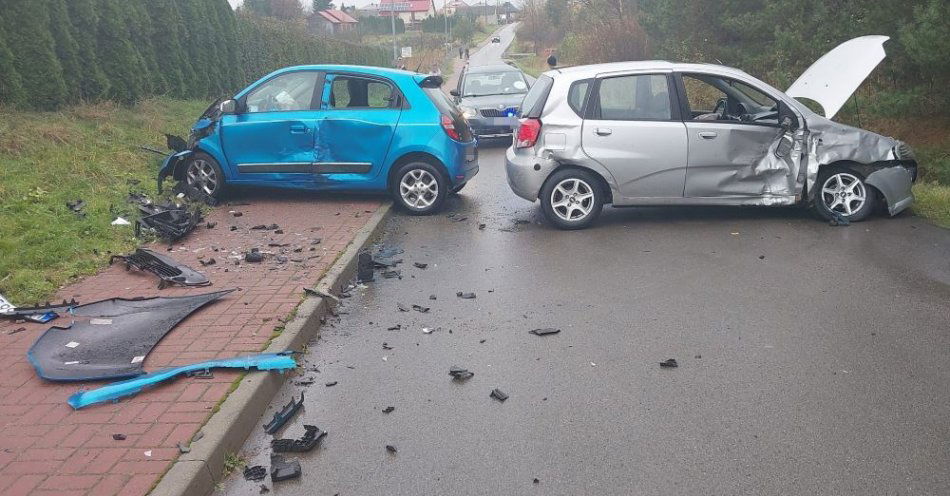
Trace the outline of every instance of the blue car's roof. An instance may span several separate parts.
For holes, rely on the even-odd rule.
[[[315,65],[305,65],[291,66],[279,69],[268,74],[247,86],[234,96],[239,98],[262,82],[284,73],[302,70],[329,71],[354,72],[390,78],[396,82],[410,80],[417,82],[421,81],[426,75],[418,73],[404,70],[372,66],[349,65],[335,64],[319,64]]]

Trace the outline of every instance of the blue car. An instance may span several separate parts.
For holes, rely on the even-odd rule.
[[[267,75],[229,99],[216,102],[198,118],[187,141],[169,136],[169,145],[177,151],[166,158],[158,174],[159,189],[168,175],[213,198],[219,198],[229,186],[256,186],[325,191],[390,192],[397,204],[412,214],[428,214],[438,210],[449,192],[458,192],[478,171],[476,142],[468,124],[454,103],[441,92],[441,77],[383,68],[335,65],[310,65],[284,68]]]

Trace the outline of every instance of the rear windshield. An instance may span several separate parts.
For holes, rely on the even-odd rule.
[[[537,80],[523,100],[522,107],[521,117],[530,118],[536,118],[540,117],[545,103],[554,81],[551,77],[542,74]]]
[[[423,87],[422,89],[440,112],[451,117],[457,131],[459,132],[463,142],[471,141],[473,137],[470,127],[461,112],[452,100],[448,98],[441,88]]]

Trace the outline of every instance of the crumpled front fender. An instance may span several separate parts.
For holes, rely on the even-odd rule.
[[[879,190],[884,196],[888,207],[889,215],[894,216],[907,208],[915,201],[912,192],[913,172],[902,166],[895,166],[877,170],[866,177],[865,182]]]
[[[170,154],[165,158],[159,171],[157,181],[158,194],[162,194],[162,185],[165,178],[170,175],[174,176],[174,172],[179,164],[183,163],[194,152],[191,150],[183,150],[183,151]]]

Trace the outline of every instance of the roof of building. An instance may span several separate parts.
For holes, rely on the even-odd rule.
[[[433,8],[432,0],[380,0],[378,10],[381,15],[385,14],[393,10],[397,12],[426,12]]]
[[[315,13],[330,22],[336,24],[345,24],[358,23],[359,21],[351,16],[347,13],[341,10],[333,9],[329,9],[320,11]]]

